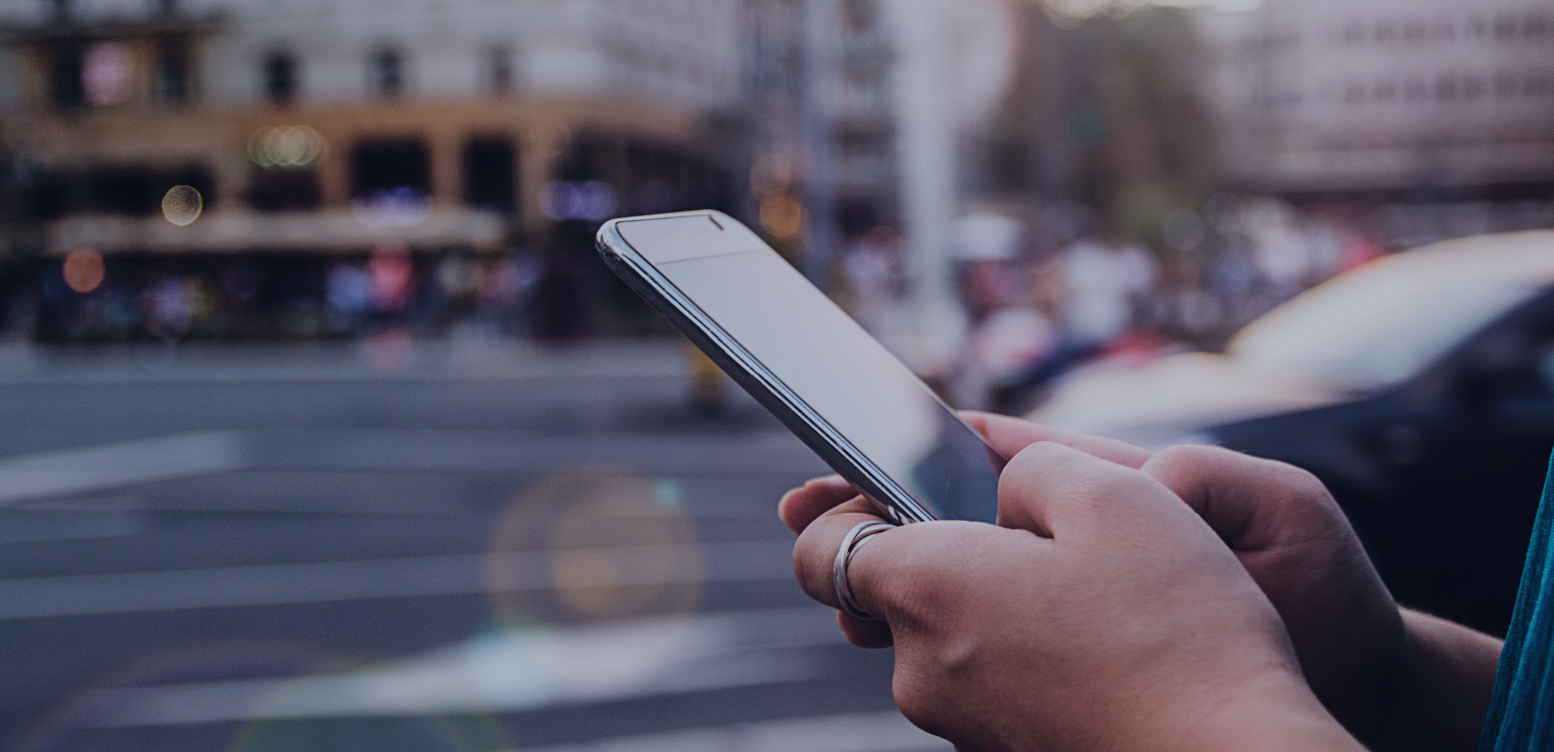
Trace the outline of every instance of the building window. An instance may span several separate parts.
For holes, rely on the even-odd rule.
[[[404,69],[403,56],[397,49],[385,48],[375,51],[371,56],[369,62],[369,88],[375,94],[382,97],[394,97],[400,95],[404,88]]]
[[[1525,22],[1524,29],[1525,36],[1535,39],[1540,39],[1549,35],[1554,29],[1554,24],[1547,15],[1536,14],[1528,17]]]
[[[1494,92],[1497,97],[1511,97],[1515,95],[1517,90],[1517,78],[1515,74],[1510,72],[1501,72],[1495,75],[1494,88]]]
[[[1494,25],[1494,33],[1497,38],[1504,40],[1508,40],[1514,37],[1517,31],[1517,20],[1514,16],[1504,15],[1496,18]]]
[[[263,65],[263,90],[266,101],[275,105],[284,105],[292,103],[296,97],[298,88],[297,61],[290,52],[277,51],[267,56]]]
[[[1457,98],[1459,91],[1459,82],[1454,76],[1446,75],[1437,79],[1435,84],[1434,95],[1436,99],[1447,100],[1453,100]]]
[[[1549,95],[1554,88],[1554,82],[1549,75],[1537,72],[1527,73],[1524,82],[1523,91],[1526,96],[1537,98]]]
[[[374,193],[390,193],[407,189],[423,196],[430,195],[430,162],[428,149],[420,139],[405,140],[369,141],[357,145],[351,153],[349,161],[353,198],[371,197]]]
[[[486,91],[495,94],[504,94],[513,90],[515,81],[512,50],[507,44],[498,43],[487,48],[482,57],[482,82]]]
[[[156,98],[162,104],[172,106],[182,105],[188,101],[191,91],[191,68],[187,49],[181,46],[169,45],[161,50],[158,56],[154,85]]]
[[[1465,76],[1462,82],[1462,93],[1465,98],[1470,99],[1476,99],[1484,95],[1488,88],[1486,80],[1479,76],[1473,75]]]
[[[464,204],[472,207],[508,213],[516,211],[517,206],[516,183],[516,152],[511,139],[498,137],[485,137],[472,140],[465,144],[462,155]]]
[[[54,50],[51,69],[51,86],[54,102],[60,109],[71,109],[83,105],[85,101],[85,91],[83,81],[82,52],[80,48],[72,45],[62,45]]]

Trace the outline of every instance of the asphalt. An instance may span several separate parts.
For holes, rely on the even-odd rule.
[[[734,391],[714,415],[690,409],[685,346],[677,341],[605,341],[555,349],[507,340],[456,340],[273,347],[0,348],[0,750],[453,750],[944,750],[949,746],[911,727],[892,707],[889,652],[853,649],[840,638],[830,611],[809,601],[791,581],[790,534],[775,520],[774,503],[781,491],[828,469],[745,396]]]

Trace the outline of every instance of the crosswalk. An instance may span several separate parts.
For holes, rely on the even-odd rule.
[[[118,625],[188,634],[189,643],[209,643],[213,622],[236,634],[301,634],[348,644],[364,609],[444,637],[368,660],[255,672],[232,659],[91,683],[54,713],[51,739],[121,747],[152,732],[161,750],[180,752],[214,728],[235,739],[256,738],[254,728],[285,727],[292,741],[365,740],[402,722],[476,717],[522,731],[459,752],[646,752],[653,750],[908,752],[950,749],[894,712],[889,699],[889,655],[846,646],[830,611],[799,596],[792,583],[791,539],[771,513],[776,491],[825,469],[786,433],[589,435],[457,430],[246,430],[226,429],[29,454],[0,461],[0,481],[16,481],[0,500],[0,521],[57,517],[85,531],[52,550],[57,567],[40,561],[0,568],[0,640],[48,624],[118,634]],[[493,621],[459,635],[440,625],[428,604],[469,612],[489,608],[495,570],[504,596],[524,603],[556,599],[558,588],[586,593],[695,592],[689,608]],[[532,498],[545,479],[590,472],[583,458],[628,471],[644,499]],[[537,526],[506,542],[493,532],[517,508]],[[663,520],[687,523],[691,538],[650,532]],[[136,522],[104,539],[97,518]],[[64,662],[79,645],[38,646]],[[457,495],[470,486],[526,490]],[[559,575],[558,553],[568,562],[594,562]],[[284,500],[269,499],[277,487],[291,489]],[[464,548],[417,542],[445,538]],[[197,536],[216,536],[228,545],[201,543]],[[27,538],[34,551],[49,538]]]

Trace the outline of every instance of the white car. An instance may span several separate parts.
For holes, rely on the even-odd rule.
[[[1157,446],[1180,442],[1213,443],[1303,466],[1325,480],[1358,527],[1398,598],[1493,631],[1508,623],[1531,524],[1554,436],[1554,231],[1535,231],[1452,240],[1386,257],[1325,282],[1245,326],[1223,353],[1175,354],[1129,367],[1100,365],[1074,371],[1029,418],[1045,424]]]

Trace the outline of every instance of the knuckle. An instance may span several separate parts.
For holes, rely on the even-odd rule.
[[[1195,444],[1178,444],[1167,447],[1156,452],[1151,459],[1151,464],[1170,467],[1204,465],[1220,460],[1223,454],[1236,454],[1221,447]]]
[[[1025,473],[1042,471],[1060,454],[1070,450],[1057,443],[1048,441],[1038,441],[1026,446],[1012,457],[1006,465],[1005,472],[1012,470]]]
[[[931,522],[909,525],[879,536],[855,563],[863,559],[865,579],[866,598],[877,607],[893,626],[900,626],[918,633],[937,633],[945,629],[947,616],[956,612],[965,591],[966,577],[959,563],[964,557],[964,543],[958,543],[960,536],[953,528],[966,523]]]

